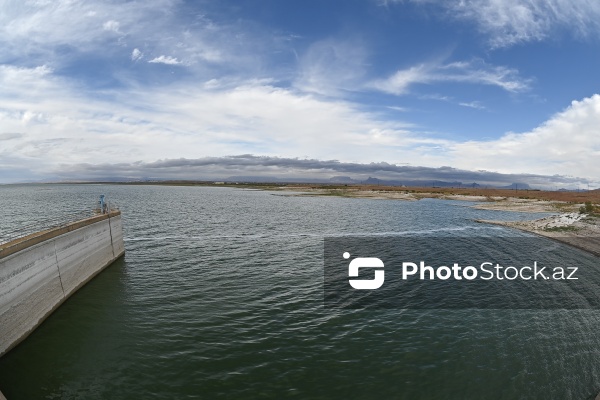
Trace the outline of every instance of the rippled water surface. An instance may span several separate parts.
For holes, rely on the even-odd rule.
[[[104,194],[123,211],[126,254],[68,300],[26,340],[0,360],[0,388],[8,399],[225,399],[236,398],[479,399],[592,399],[600,389],[600,311],[591,310],[568,311],[464,310],[330,310],[323,307],[323,237],[327,235],[376,234],[447,235],[524,235],[504,228],[473,223],[472,219],[521,219],[532,215],[471,209],[462,202],[427,200],[412,202],[324,197],[292,197],[270,192],[226,188],[99,185],[39,185],[30,186],[0,186],[1,228],[6,228],[95,206],[97,195]]]

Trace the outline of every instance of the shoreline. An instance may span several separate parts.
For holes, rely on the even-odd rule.
[[[520,221],[477,220],[475,222],[493,224],[508,227],[550,238],[600,256],[600,189],[579,192],[556,191],[547,191],[532,189],[519,190],[472,187],[421,187],[387,186],[360,184],[316,184],[221,182],[205,181],[155,181],[143,182],[92,182],[96,184],[179,186],[188,186],[223,187],[247,190],[273,191],[275,196],[310,197],[336,197],[384,200],[417,201],[428,198],[476,203],[468,206],[476,209],[530,213],[549,213],[554,214],[537,220]],[[585,202],[593,204],[594,214],[578,214]],[[88,184],[91,182],[79,182],[75,184]]]
[[[506,204],[521,203],[518,207],[523,209],[528,202],[538,203],[548,212],[548,206],[552,207],[553,212],[575,211],[577,207],[588,201],[600,206],[600,189],[576,191],[557,190],[551,191],[536,189],[508,189],[460,186],[456,187],[391,186],[374,184],[312,183],[268,182],[224,182],[189,180],[166,180],[164,181],[131,181],[117,182],[113,181],[49,182],[40,184],[90,184],[159,186],[216,187],[221,187],[281,192],[298,192],[289,196],[335,196],[353,198],[391,199],[408,200],[419,200],[425,198],[435,198],[451,200],[460,200],[492,203],[479,206],[488,209],[499,209],[506,210]]]
[[[432,198],[477,203],[468,206],[476,209],[487,210],[532,213],[549,213],[554,214],[539,219],[520,221],[474,220],[479,223],[484,223],[508,227],[551,239],[574,247],[600,257],[600,214],[579,214],[579,209],[584,203],[554,200],[550,198],[543,198],[549,192],[539,192],[541,198],[505,196],[486,196],[478,194],[465,194],[437,192],[402,190],[384,190],[357,188],[347,189],[292,187],[287,186],[278,190],[284,191],[297,190],[301,193],[287,194],[279,194],[283,196],[307,196],[311,197],[330,196],[353,198],[362,198],[388,200],[416,201],[426,198]]]
[[[287,194],[279,194],[283,196],[308,196],[312,197],[329,196],[391,200],[416,201],[426,198],[432,198],[477,203],[468,206],[476,209],[500,211],[531,213],[549,213],[554,214],[537,219],[521,221],[475,220],[477,222],[497,225],[516,229],[554,240],[574,247],[600,257],[600,215],[580,213],[579,209],[585,203],[553,200],[551,196],[544,196],[549,192],[539,192],[541,198],[529,198],[510,196],[486,196],[478,194],[460,194],[451,192],[437,192],[402,190],[378,190],[374,188],[367,189],[361,188],[343,189],[324,188],[286,187],[278,190],[286,191],[297,190],[301,193]]]
[[[519,221],[475,220],[475,222],[502,226],[520,230],[557,241],[579,249],[600,257],[600,217],[587,214],[565,213],[535,220]]]
[[[554,213],[575,212],[583,203],[575,203],[557,200],[541,199],[533,197],[523,197],[473,194],[467,193],[463,194],[448,190],[432,192],[425,189],[420,190],[395,188],[394,190],[356,187],[348,188],[335,188],[292,186],[263,189],[284,192],[294,191],[298,193],[277,194],[281,196],[305,197],[334,197],[357,198],[379,200],[390,200],[417,201],[428,198],[435,199],[461,201],[479,203],[469,206],[477,209],[534,213]]]

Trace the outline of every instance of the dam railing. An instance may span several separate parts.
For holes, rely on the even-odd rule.
[[[100,209],[88,209],[65,215],[46,218],[42,219],[38,219],[34,222],[6,228],[0,227],[0,246],[11,241],[42,231],[58,228],[65,226],[73,222],[99,215],[100,215]],[[111,207],[110,211],[119,210],[115,207]]]

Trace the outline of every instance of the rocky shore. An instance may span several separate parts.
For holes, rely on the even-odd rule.
[[[513,228],[532,233],[559,241],[581,249],[596,255],[600,257],[600,217],[595,215],[576,213],[564,213],[535,220],[527,221],[503,221],[477,220],[477,222],[499,225]]]
[[[362,198],[386,200],[394,200],[415,201],[426,198],[472,202],[476,203],[473,207],[479,209],[520,212],[551,212],[572,211],[577,210],[578,204],[532,198],[476,195],[406,190],[366,189],[359,187],[337,188],[329,188],[325,187],[313,188],[288,186],[277,188],[284,196],[329,196],[353,198]]]
[[[279,194],[285,196],[329,196],[391,200],[415,201],[425,198],[473,202],[472,207],[479,209],[531,213],[543,212],[556,214],[535,220],[521,221],[511,221],[477,220],[477,222],[499,225],[517,229],[553,239],[581,249],[596,255],[600,257],[600,215],[578,212],[582,204],[577,202],[548,199],[502,196],[491,196],[406,190],[380,190],[373,188],[350,187],[346,188],[326,188],[288,187],[278,188],[285,193]],[[290,191],[299,190],[293,194],[284,192]]]

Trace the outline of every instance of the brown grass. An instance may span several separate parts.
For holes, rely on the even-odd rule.
[[[543,200],[552,201],[557,201],[580,204],[589,201],[595,204],[600,204],[600,189],[584,192],[549,191],[535,190],[492,189],[478,188],[442,188],[420,187],[409,187],[366,185],[316,185],[292,185],[295,187],[304,187],[314,189],[327,189],[366,190],[396,192],[407,192],[419,196],[420,192],[425,197],[432,197],[427,194],[436,194],[440,196],[453,195],[462,195],[491,197],[506,197]]]

